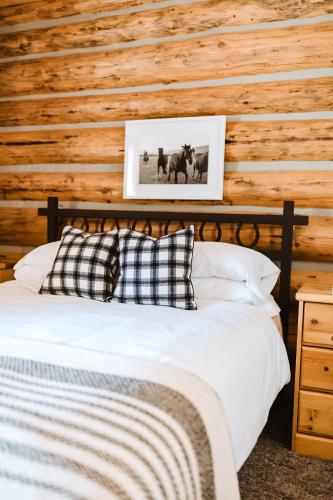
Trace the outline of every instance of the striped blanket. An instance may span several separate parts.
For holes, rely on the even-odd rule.
[[[167,365],[133,358],[47,343],[2,338],[0,340],[0,498],[4,500],[15,499],[25,500],[82,499],[188,500],[239,499],[239,494],[229,435],[222,407],[215,394],[205,383],[193,375]]]

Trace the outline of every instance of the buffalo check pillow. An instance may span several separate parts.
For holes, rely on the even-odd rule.
[[[184,309],[192,310],[197,308],[194,298],[194,293],[191,278],[191,273],[194,237],[193,226],[157,239],[136,231],[128,229],[119,230],[120,268],[120,276],[113,297],[117,302],[167,306]]]
[[[64,295],[76,296],[105,301],[111,297],[115,282],[119,273],[119,262],[118,231],[91,234],[70,226],[66,226],[63,231],[60,246],[52,268],[45,280],[39,292],[41,294]]]

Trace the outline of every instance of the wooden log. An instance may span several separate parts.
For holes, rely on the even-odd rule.
[[[0,126],[5,127],[16,126],[108,121],[187,116],[277,113],[323,111],[333,110],[333,77],[313,79],[230,85],[212,87],[146,92],[135,92],[120,94],[39,99],[20,101],[8,101],[0,102]]]
[[[264,161],[287,160],[331,160],[333,153],[333,120],[302,120],[296,121],[231,122],[227,123],[225,160],[230,161]],[[53,130],[0,133],[0,165],[55,163],[104,163],[109,164],[122,162],[124,150],[124,129],[119,127],[104,128]]]
[[[57,19],[62,17],[82,14],[103,12],[144,5],[158,2],[159,0],[70,0],[54,0],[50,1],[40,0],[1,0],[0,13],[0,25],[5,26],[30,22],[48,19]]]
[[[282,121],[268,122],[229,122],[227,127],[226,144],[226,161],[272,161],[281,160],[307,161],[312,160],[316,161],[323,160],[328,160],[332,158],[333,134],[333,120],[311,120],[307,121],[292,121],[288,122]]]
[[[47,242],[46,223],[46,218],[37,216],[37,210],[33,208],[0,208],[0,245],[11,245],[38,246]]]
[[[123,14],[116,16],[106,17],[95,20],[46,28],[0,34],[0,57],[8,57],[78,48],[87,48],[132,41],[151,39],[155,37],[160,37],[195,33],[224,26],[233,26],[250,25],[263,22],[279,21],[288,19],[320,16],[331,13],[329,2],[315,0],[306,2],[290,0],[272,0],[268,2],[257,1],[255,6],[240,0],[205,0],[196,3],[180,5],[140,12],[140,14]]]
[[[222,205],[220,204],[237,205],[270,206],[282,206],[283,200],[294,200],[297,207],[333,208],[333,171],[284,171],[266,170],[268,171],[240,172],[225,172],[224,179],[224,200],[205,201],[173,200],[135,200],[136,203],[145,204],[168,204],[172,203],[183,204]],[[92,173],[80,172],[50,173],[36,172],[0,173],[0,200],[30,200],[43,201],[49,196],[59,196],[62,201],[85,201],[111,203],[129,203],[123,196],[123,172],[100,172]]]
[[[46,242],[46,227],[45,218],[37,216],[37,210],[32,208],[0,208],[0,245],[19,245],[36,246]],[[293,257],[297,260],[308,260],[320,262],[332,262],[333,256],[333,218],[328,217],[310,216],[309,226],[299,226],[295,228],[293,251]],[[281,232],[280,228],[270,227],[261,228],[258,250],[279,250]],[[235,243],[235,226],[226,224],[223,233],[223,241]],[[206,224],[204,231],[205,237],[208,241],[216,239],[216,226],[212,224]],[[248,243],[253,240],[253,228],[245,225],[241,234],[243,242]],[[162,230],[160,225],[154,223],[153,227],[155,236],[162,235]],[[170,231],[175,230],[180,226],[177,224],[170,224]],[[96,230],[93,223],[90,230]],[[200,229],[196,224],[196,232]]]
[[[124,128],[101,128],[99,129],[87,129],[65,130],[24,132],[0,134],[0,164],[22,164],[29,163],[33,164],[44,163],[72,163],[89,162],[94,163],[99,162],[108,164],[123,162],[124,142]]]
[[[198,37],[190,40],[172,41],[167,43],[92,53],[1,63],[0,68],[0,97],[56,92],[77,91],[88,89],[103,89],[155,84],[164,84],[189,81],[195,81],[283,71],[292,71],[331,66],[333,54],[333,22],[314,25],[291,27],[280,29],[253,31],[244,33],[228,33]]]

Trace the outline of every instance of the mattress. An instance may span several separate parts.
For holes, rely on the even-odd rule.
[[[241,467],[251,452],[266,422],[270,408],[278,393],[290,378],[289,362],[284,344],[274,320],[261,308],[249,305],[216,300],[212,301],[198,300],[198,311],[190,311],[161,307],[98,302],[83,298],[39,295],[16,281],[0,284],[0,334],[2,338],[10,337],[77,347],[84,349],[130,356],[161,363],[184,370],[200,378],[214,390],[223,405],[231,436],[237,469]]]

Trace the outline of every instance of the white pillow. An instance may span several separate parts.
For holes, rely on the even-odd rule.
[[[192,282],[194,289],[195,297],[199,299],[214,300],[218,300],[237,301],[245,303],[253,303],[261,300],[247,287],[245,283],[221,278],[212,277],[210,278],[192,278]]]
[[[279,268],[268,258],[260,252],[244,247],[227,243],[215,242],[195,242],[194,247],[192,267],[192,278],[207,278],[216,277],[245,283],[248,288],[258,297],[263,300],[270,294],[276,283],[280,272]]]
[[[15,270],[14,276],[16,280],[20,282],[24,282],[24,285],[31,290],[38,293],[48,274],[52,268],[52,263],[51,266],[37,266],[23,265],[18,269]]]
[[[192,278],[192,282],[194,289],[195,300],[221,300],[242,303],[257,306],[264,310],[272,317],[278,314],[281,311],[279,307],[272,296],[268,295],[265,299],[261,299],[248,288],[244,282],[235,281],[221,278],[212,277],[210,278]]]
[[[14,267],[15,271],[20,268],[24,266],[48,266],[51,268],[56,257],[59,249],[60,244],[60,240],[50,243],[46,243],[46,245],[42,245],[39,247],[35,248],[28,253],[17,262]]]
[[[15,272],[13,277],[18,281],[24,282],[27,287],[33,291],[38,292],[40,288],[45,280],[47,275],[51,270],[60,245],[60,241],[57,241],[40,246],[31,251],[18,261],[14,267]]]

